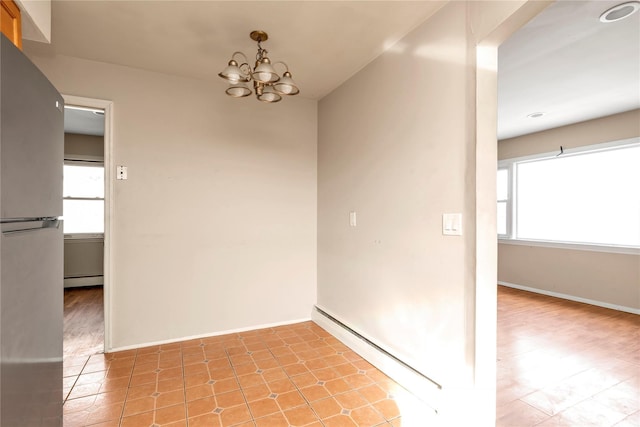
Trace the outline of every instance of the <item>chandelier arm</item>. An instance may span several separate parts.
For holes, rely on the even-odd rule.
[[[252,70],[249,64],[245,62],[238,66],[243,73],[248,76],[250,76]]]
[[[289,69],[287,64],[283,61],[278,61],[272,64],[275,68],[275,65],[280,64],[284,65],[286,72],[289,72]]]
[[[235,59],[236,55],[241,55],[244,59],[244,63],[248,63],[248,59],[246,55],[242,52],[241,51],[237,51],[233,53],[232,58],[233,59]]]
[[[242,52],[241,51],[237,51],[233,53],[232,58],[233,60],[238,55],[243,57],[245,61],[241,63],[238,67],[246,76],[250,76],[251,71],[251,67],[248,63],[248,59],[246,55]]]

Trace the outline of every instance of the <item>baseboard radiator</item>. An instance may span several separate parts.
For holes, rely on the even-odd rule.
[[[408,364],[368,338],[359,333],[320,307],[315,306],[312,315],[312,320],[381,371],[391,378],[419,399],[431,407],[437,414],[442,392],[442,386],[438,383]]]
[[[103,275],[90,275],[92,276],[64,277],[64,288],[82,287],[104,285],[104,279]]]

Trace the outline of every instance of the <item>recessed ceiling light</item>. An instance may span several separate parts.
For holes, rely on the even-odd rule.
[[[601,14],[600,18],[600,22],[607,23],[615,22],[625,18],[631,15],[640,9],[640,1],[629,1],[610,8]]]
[[[539,118],[547,114],[544,112],[535,112],[530,114],[529,115],[528,113],[527,118]]]

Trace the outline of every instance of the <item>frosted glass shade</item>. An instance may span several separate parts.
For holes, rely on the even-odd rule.
[[[234,60],[230,60],[228,65],[223,71],[218,74],[221,78],[225,79],[232,83],[232,84],[242,82],[247,82],[250,80],[248,76],[243,73]]]
[[[265,88],[264,92],[260,95],[258,95],[258,99],[261,101],[269,103],[279,102],[282,98],[280,95],[269,88]]]
[[[278,82],[274,84],[274,89],[278,92],[282,94],[289,95],[295,95],[299,93],[299,89],[292,79],[290,74],[287,70],[283,76]]]
[[[229,86],[226,90],[227,95],[238,98],[241,97],[245,97],[251,94],[252,92],[246,85],[245,83],[237,83]]]
[[[280,78],[271,64],[268,58],[264,57],[261,61],[256,67],[252,74],[253,79],[259,82],[267,84],[276,82]]]

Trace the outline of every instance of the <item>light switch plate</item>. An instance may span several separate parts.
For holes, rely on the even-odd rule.
[[[448,214],[444,213],[442,217],[442,235],[462,235],[462,213],[452,213]]]
[[[350,226],[352,227],[356,227],[357,225],[357,218],[356,213],[355,211],[351,211],[349,216],[350,220]]]

